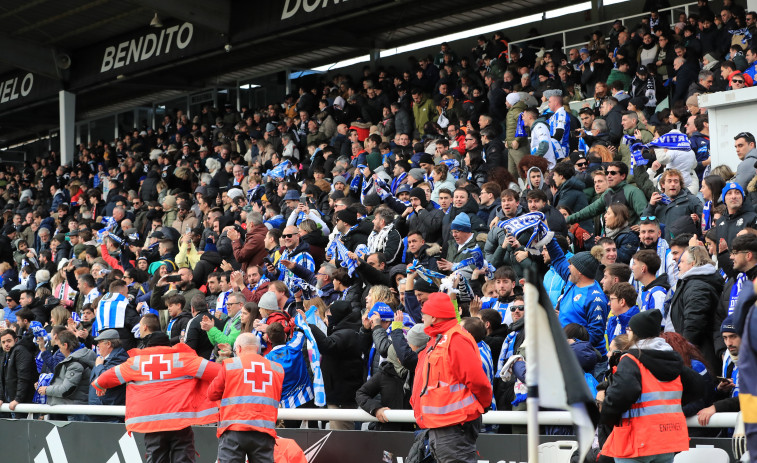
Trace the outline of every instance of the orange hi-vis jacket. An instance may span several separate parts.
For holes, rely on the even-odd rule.
[[[206,399],[206,392],[209,384],[221,370],[221,365],[206,360],[198,356],[192,348],[182,343],[171,347],[165,346],[158,346],[141,349],[133,349],[129,351],[130,358],[122,364],[108,370],[91,383],[97,390],[103,390],[127,383],[126,396],[126,411],[125,422],[127,431],[145,433],[179,430],[192,425],[209,424],[216,423],[218,416],[218,406]]]
[[[284,371],[281,365],[256,354],[243,354],[242,356],[224,360],[222,370],[209,386],[207,393],[209,399],[215,401],[221,400],[217,433],[219,437],[227,430],[242,431],[257,431],[276,437],[276,424],[284,377]]]
[[[419,427],[432,429],[465,423],[479,417],[484,411],[484,404],[491,403],[492,392],[490,383],[479,362],[469,362],[453,371],[451,359],[452,354],[473,359],[478,352],[477,345],[470,335],[455,322],[450,329],[429,342],[429,346],[420,353],[416,369],[411,404]],[[479,387],[478,398],[471,387]]]
[[[635,356],[626,354],[622,357],[627,357],[636,362],[640,372],[642,390],[639,399],[622,416],[621,425],[614,427],[602,450],[602,454],[609,457],[634,458],[689,450],[689,440],[687,424],[681,406],[681,400],[683,389],[680,377],[668,382],[659,381]]]

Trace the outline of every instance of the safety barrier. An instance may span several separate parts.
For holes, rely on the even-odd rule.
[[[294,409],[279,409],[279,419],[292,420],[305,420],[374,422],[378,421],[375,417],[360,409],[339,409],[298,408]],[[81,405],[58,405],[18,404],[13,412],[20,415],[31,413],[38,414],[118,416],[125,416],[125,406]],[[494,424],[527,425],[527,411],[490,411],[483,415],[483,424]],[[568,426],[573,424],[570,413],[562,411],[541,411],[539,415],[539,423],[545,425],[559,425]],[[738,413],[715,413],[706,427],[722,428],[727,427],[735,427]],[[410,423],[415,422],[412,410],[386,410],[385,415],[389,422]],[[692,417],[687,420],[688,427],[702,427],[698,422],[696,417]],[[0,412],[10,412],[9,404],[2,404],[0,408]]]

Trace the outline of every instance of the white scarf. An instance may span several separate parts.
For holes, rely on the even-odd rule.
[[[371,253],[378,252],[382,252],[385,248],[386,244],[389,234],[393,227],[393,224],[389,224],[382,229],[378,232],[372,231],[368,238],[367,243]]]

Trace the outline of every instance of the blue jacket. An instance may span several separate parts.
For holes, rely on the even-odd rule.
[[[640,311],[638,306],[635,305],[624,313],[619,315],[612,315],[608,318],[607,325],[607,345],[609,350],[609,345],[614,337],[620,334],[625,334],[630,318],[634,315],[639,313]],[[619,330],[617,333],[616,330],[619,326]]]
[[[592,346],[599,351],[602,356],[606,354],[605,336],[608,307],[607,299],[599,283],[595,281],[591,285],[581,288],[572,283],[568,283],[570,274],[569,265],[564,253],[555,240],[552,240],[547,246],[554,269],[568,285],[562,297],[558,303],[559,311],[559,319],[563,327],[571,323],[576,323],[587,328]]]
[[[89,389],[88,405],[125,405],[126,399],[126,384],[117,387],[108,389],[104,395],[99,397],[95,394],[95,390],[91,385]],[[123,363],[129,359],[129,356],[125,349],[118,347],[111,352],[102,365],[96,365],[92,370],[90,377],[90,383],[99,377],[103,373],[108,370]]]
[[[305,338],[303,331],[298,329],[290,341],[286,344],[274,347],[265,357],[269,360],[280,364],[284,370],[285,374],[282,388],[281,405],[285,408],[295,408],[307,402],[314,397],[313,392],[312,382],[306,361],[302,349]]]

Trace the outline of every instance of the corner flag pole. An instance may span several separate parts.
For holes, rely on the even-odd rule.
[[[525,338],[527,367],[526,372],[527,398],[527,450],[529,463],[538,463],[539,429],[538,419],[539,401],[538,376],[538,341],[537,337],[538,329],[539,293],[535,286],[528,281],[533,281],[528,278],[524,286],[525,326],[526,340]]]

